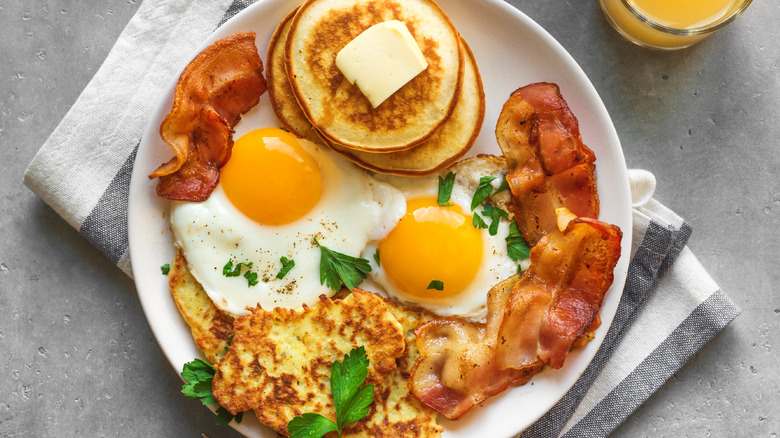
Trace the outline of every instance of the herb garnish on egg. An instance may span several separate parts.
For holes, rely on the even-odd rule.
[[[428,290],[432,289],[441,291],[444,289],[444,285],[442,281],[438,280],[432,280],[429,284],[427,288]]]
[[[283,279],[286,275],[295,265],[295,261],[284,256],[279,259],[282,264],[282,268],[276,276],[279,279]]]
[[[506,178],[507,177],[504,177],[501,184],[499,186],[495,191],[493,194],[494,195],[495,195],[505,190],[508,190],[509,188],[508,182]]]
[[[505,240],[507,244],[507,253],[511,260],[518,261],[528,259],[530,255],[530,247],[523,237],[515,221],[511,219],[510,224],[509,233]],[[475,213],[472,218],[472,223],[475,228],[488,228],[489,234],[493,236],[497,234],[499,225],[501,218],[509,219],[509,214],[507,211],[486,202],[482,211],[482,216],[492,219],[489,227],[479,214]],[[504,177],[499,187],[492,191],[492,182],[496,177],[485,176],[480,178],[478,186],[473,197],[471,206],[472,211],[479,205],[486,200],[488,196],[493,196],[509,188],[506,177]],[[522,272],[522,267],[518,265],[518,272]]]
[[[437,202],[439,206],[449,206],[454,205],[449,202],[454,184],[456,175],[452,172],[449,172],[444,179],[439,175],[438,180],[439,184]]]
[[[484,176],[480,178],[479,183],[472,200],[471,207],[471,211],[474,211],[476,207],[480,205],[493,191],[493,187],[490,183],[496,178],[489,176]]]
[[[488,229],[490,235],[496,235],[498,231],[498,227],[500,218],[508,218],[509,216],[507,212],[500,208],[494,206],[490,204],[485,204],[482,214],[483,216],[491,218],[491,223]]]
[[[260,282],[257,279],[257,273],[249,271],[247,271],[244,275],[244,276],[247,280],[248,284],[248,288],[256,285]]]
[[[474,228],[478,228],[483,229],[488,227],[487,223],[477,214],[473,214],[472,219],[472,224]]]
[[[371,269],[368,260],[343,254],[332,250],[319,243],[315,237],[314,242],[321,248],[320,275],[320,283],[325,284],[332,289],[338,291],[342,284],[351,290],[361,283],[367,276]]]
[[[223,275],[226,277],[236,277],[240,275],[243,267],[247,268],[247,270],[243,276],[247,279],[248,287],[256,286],[259,282],[257,279],[257,273],[249,271],[253,264],[251,261],[246,263],[242,262],[237,263],[234,268],[233,260],[229,260],[223,267]]]
[[[508,255],[512,260],[517,261],[528,259],[530,255],[530,247],[523,237],[516,222],[512,221],[510,224],[509,234],[506,238]]]
[[[236,277],[240,275],[242,267],[246,267],[248,269],[252,267],[253,263],[251,262],[245,263],[241,262],[236,264],[234,269],[233,261],[229,260],[223,267],[223,275],[226,277]]]

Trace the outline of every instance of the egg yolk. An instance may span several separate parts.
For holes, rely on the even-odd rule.
[[[263,128],[249,132],[238,139],[233,146],[231,158],[221,170],[220,180],[227,197],[235,207],[252,219],[262,224],[271,225],[280,225],[292,222],[309,212],[319,200],[322,190],[322,178],[318,164],[309,153],[304,150],[295,136],[285,131],[275,128]]]
[[[481,263],[483,252],[482,234],[473,227],[471,216],[466,215],[459,206],[455,205],[445,207],[439,206],[434,198],[418,198],[407,201],[407,212],[397,225],[379,245],[381,265],[392,282],[405,294],[413,298],[439,298],[455,295],[465,288],[475,276]],[[427,289],[434,279],[443,282],[443,290]]]

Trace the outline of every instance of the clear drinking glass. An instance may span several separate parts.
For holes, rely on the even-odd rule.
[[[676,26],[660,20],[657,12],[655,17],[643,11],[636,0],[600,0],[601,7],[609,23],[621,34],[630,41],[643,47],[664,50],[673,50],[688,47],[700,41],[730,23],[745,11],[752,0],[712,0],[710,1],[723,3],[722,13],[711,17],[710,21],[699,22],[692,26]],[[669,15],[679,14],[681,9],[670,8]],[[679,0],[680,4],[687,0]]]

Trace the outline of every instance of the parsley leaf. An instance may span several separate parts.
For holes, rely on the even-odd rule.
[[[336,431],[339,437],[343,428],[348,424],[364,418],[369,412],[368,406],[373,402],[374,385],[362,386],[367,376],[369,363],[363,346],[354,349],[344,357],[343,362],[335,361],[331,367],[331,388],[337,419],[336,423],[320,414],[312,413],[305,413],[301,416],[296,416],[288,423],[287,428],[291,438],[319,438],[329,432]]]
[[[212,384],[215,371],[211,365],[200,359],[194,359],[193,361],[185,364],[181,373],[186,382],[182,387],[182,393],[189,398],[194,399],[200,399],[204,405],[216,404],[217,402],[212,393]],[[227,424],[234,419],[233,415],[220,405],[216,411],[217,416],[216,421],[216,425]],[[243,413],[239,413],[235,416],[235,420],[239,423],[241,422]]]
[[[244,276],[248,282],[248,287],[256,286],[259,282],[257,279],[258,274],[254,272],[248,271],[244,274]]]
[[[453,205],[449,202],[454,184],[456,175],[453,172],[449,172],[444,179],[440,175],[438,178],[439,185],[437,202],[439,206],[449,206]]]
[[[490,204],[486,204],[482,212],[483,216],[491,218],[491,223],[488,230],[490,235],[497,235],[498,227],[500,222],[500,218],[508,218],[508,213],[502,209],[494,206]]]
[[[379,248],[376,248],[374,255],[374,259],[378,267],[381,266],[380,261],[380,253]]]
[[[165,264],[161,266],[161,270],[163,275],[168,275],[170,270],[170,264]]]
[[[474,211],[476,207],[480,205],[493,191],[493,187],[490,183],[495,179],[495,177],[487,176],[482,176],[480,180],[471,203],[471,211]]]
[[[495,195],[505,190],[508,190],[509,188],[508,182],[506,178],[506,176],[505,175],[501,183],[497,189],[493,193],[493,195]]]
[[[433,289],[441,291],[443,290],[444,286],[443,282],[439,280],[432,280],[429,284],[427,288],[428,290]]]
[[[359,420],[363,418],[368,414],[369,410],[368,406],[373,402],[374,385],[367,385],[362,387],[361,387],[352,399],[348,401],[343,411],[341,421],[342,427],[348,424]]]
[[[241,423],[243,415],[243,412],[239,412],[234,416],[227,410],[220,405],[216,410],[216,414],[217,416],[216,421],[216,425],[222,425],[229,424],[235,417],[236,423]]]
[[[244,263],[240,263],[236,264],[234,269],[233,261],[229,260],[223,268],[223,275],[226,277],[237,277],[241,274],[242,267],[251,268],[252,266],[252,262]]]
[[[475,228],[479,228],[483,229],[488,227],[487,223],[476,213],[474,213],[472,217],[472,224]]]
[[[336,424],[331,420],[319,414],[311,413],[305,413],[301,416],[296,416],[288,423],[287,428],[290,438],[319,438],[330,432],[338,431]]]
[[[212,366],[206,362],[200,359],[196,359],[193,361],[185,364],[181,376],[187,381],[182,388],[182,393],[189,398],[196,399],[200,399],[211,396],[211,385],[214,374],[214,370]]]
[[[282,264],[282,268],[276,276],[279,279],[283,279],[286,275],[295,265],[295,261],[291,259],[287,259],[284,255],[280,259],[280,260]]]
[[[251,268],[253,264],[252,262],[244,263],[237,263],[234,268],[233,260],[229,260],[223,267],[223,275],[226,277],[238,277],[241,273],[243,267],[246,267],[247,269]],[[257,279],[257,273],[249,271],[246,271],[243,276],[247,279],[248,287],[256,286],[259,282]]]
[[[351,256],[334,251],[320,244],[315,237],[314,241],[321,248],[320,275],[320,283],[325,284],[332,289],[338,291],[343,283],[350,291],[363,281],[371,270],[368,260]]]
[[[516,223],[513,220],[510,224],[509,234],[506,238],[507,246],[507,251],[510,258],[515,261],[526,259],[530,257],[530,247],[523,237]]]
[[[373,384],[360,388],[367,376],[369,362],[363,346],[352,350],[350,354],[344,356],[343,362],[334,362],[331,367],[331,386],[337,418],[337,424],[340,429],[349,423],[364,417],[368,412],[367,406],[373,401]],[[367,401],[365,394],[360,393],[369,390]]]

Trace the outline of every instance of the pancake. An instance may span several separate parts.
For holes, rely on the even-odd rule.
[[[284,60],[285,45],[292,20],[299,7],[296,7],[280,22],[270,40],[266,60],[266,79],[270,101],[275,113],[286,129],[297,136],[318,143],[322,142],[319,133],[309,121],[301,108],[298,104],[287,77]]]
[[[329,142],[333,150],[361,166],[376,172],[407,176],[422,176],[434,173],[452,164],[465,154],[473,145],[480,131],[484,119],[485,109],[485,98],[481,78],[473,54],[463,38],[461,42],[466,55],[464,59],[465,68],[463,86],[452,115],[427,141],[408,150],[386,153],[375,153],[352,150]]]
[[[326,139],[352,149],[380,152],[389,152],[409,149],[427,140],[452,113],[462,84],[464,67],[462,50],[457,32],[443,11],[432,0],[309,0],[300,6],[291,23],[285,47],[285,65],[292,90],[306,117]],[[335,57],[342,48],[371,25],[394,19],[404,22],[425,56],[429,66],[375,109],[357,87],[349,83],[335,64]]]
[[[273,35],[268,48],[266,63],[269,96],[276,115],[286,129],[300,137],[319,143],[325,142],[335,151],[359,165],[372,171],[403,176],[424,176],[438,171],[448,166],[464,155],[472,146],[478,135],[484,118],[485,98],[480,74],[473,53],[465,40],[461,39],[461,43],[464,49],[464,80],[452,116],[425,142],[409,150],[386,153],[376,153],[352,150],[321,138],[318,132],[309,121],[296,100],[284,69],[284,49],[286,38],[297,7],[282,20]]]

